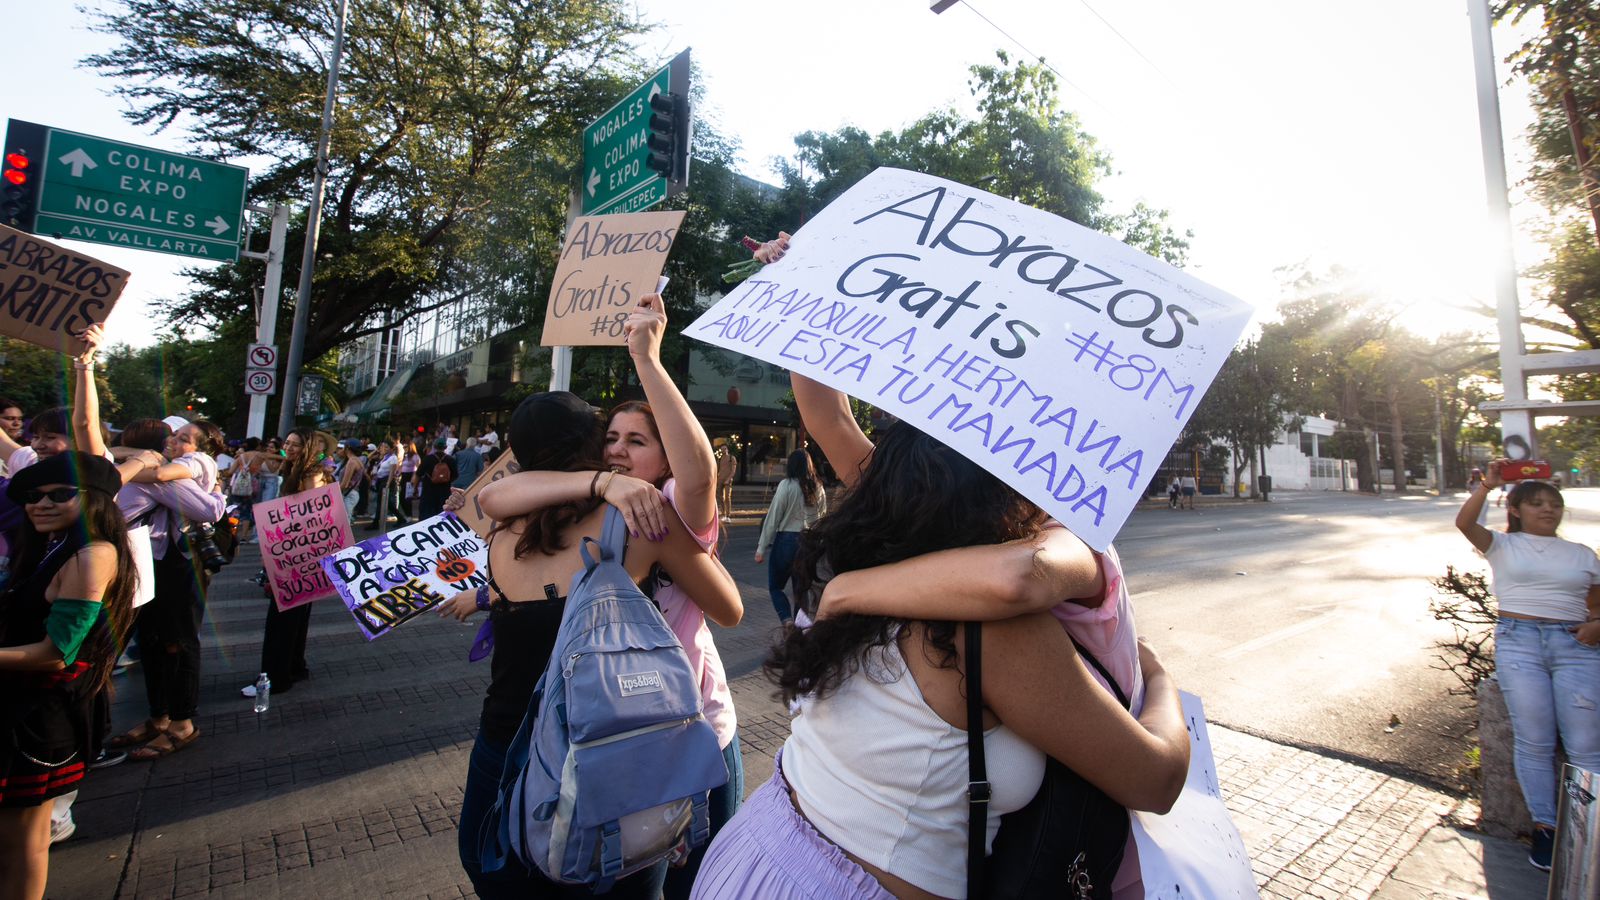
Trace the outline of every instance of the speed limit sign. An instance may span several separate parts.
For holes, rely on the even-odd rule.
[[[277,385],[277,380],[275,372],[268,370],[248,370],[246,377],[246,393],[250,395],[270,395],[275,393]]]

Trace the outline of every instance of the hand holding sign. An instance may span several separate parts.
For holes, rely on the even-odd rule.
[[[658,292],[642,296],[624,323],[624,332],[629,354],[635,360],[659,360],[660,346],[666,329],[667,321],[663,299]]]

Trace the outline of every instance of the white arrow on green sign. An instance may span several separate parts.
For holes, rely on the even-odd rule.
[[[649,155],[647,144],[651,112],[650,97],[673,90],[672,71],[676,67],[683,84],[678,90],[687,93],[689,51],[685,50],[583,130],[583,172],[580,192],[580,211],[582,215],[640,212],[668,197],[667,180],[646,165]]]
[[[35,233],[63,238],[215,260],[234,261],[238,256],[248,170],[241,167],[53,128],[46,139]]]

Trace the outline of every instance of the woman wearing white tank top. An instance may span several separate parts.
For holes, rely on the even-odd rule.
[[[694,891],[697,898],[749,897],[936,898],[965,896],[967,827],[964,667],[959,624],[842,614],[788,633],[767,666],[787,698],[800,698],[801,710],[770,782],[758,789],[709,849]],[[1039,786],[1046,752],[1130,808],[1164,811],[1177,798],[1187,770],[1188,742],[1173,684],[1152,653],[1142,654],[1147,698],[1137,721],[1092,680],[1060,625],[1046,613],[993,622],[982,629],[984,732],[994,796],[989,806],[987,837],[992,840],[1000,814],[1028,803]],[[795,573],[800,601],[814,613],[815,590],[826,577],[957,547],[1018,543],[1038,536],[1047,519],[1042,511],[979,467],[904,422],[890,428],[875,447],[856,428],[843,395],[794,375],[795,395],[805,423],[851,490],[804,538]],[[1071,557],[1065,568],[1099,579],[1093,554],[1075,538],[1050,535],[1053,547]]]

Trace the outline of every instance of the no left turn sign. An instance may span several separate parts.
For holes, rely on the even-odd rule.
[[[246,393],[250,395],[270,395],[275,393],[277,384],[276,374],[272,371],[262,370],[252,370],[247,372],[246,383]]]
[[[256,343],[250,345],[247,351],[247,368],[275,369],[277,364],[278,352],[275,345]]]

